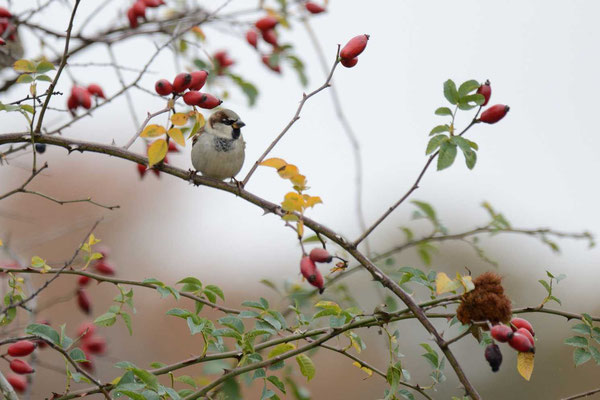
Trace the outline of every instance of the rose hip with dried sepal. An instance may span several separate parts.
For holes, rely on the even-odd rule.
[[[172,84],[173,90],[176,93],[181,93],[183,92],[190,87],[192,80],[192,75],[186,72],[177,75],[174,79]]]
[[[321,248],[314,248],[310,251],[309,258],[314,262],[328,263],[331,262],[333,258],[329,252],[325,249]]]
[[[94,263],[93,266],[98,273],[109,276],[115,275],[115,267],[108,261],[106,261],[103,259]]]
[[[88,84],[87,90],[91,95],[99,97],[104,99],[106,98],[101,87],[97,84],[90,84],[89,86]]]
[[[522,318],[513,318],[511,321],[511,325],[515,327],[516,329],[523,328],[527,329],[533,337],[534,336],[535,336],[534,330],[530,322]]]
[[[88,352],[92,354],[101,354],[105,353],[106,349],[106,340],[99,336],[92,336],[87,339],[83,342],[82,347]]]
[[[164,79],[159,79],[155,84],[155,90],[159,95],[163,96],[170,95],[173,91],[173,87],[171,83],[168,80]]]
[[[221,50],[214,53],[213,57],[217,62],[221,68],[226,68],[234,64],[235,62],[234,60],[230,58],[229,54],[225,50]]]
[[[273,29],[279,22],[279,21],[276,17],[272,16],[265,16],[256,21],[255,25],[259,30],[263,31]]]
[[[492,327],[490,332],[492,337],[499,342],[500,342],[504,343],[509,341],[513,334],[512,330],[509,326],[501,324],[497,324]]]
[[[495,344],[491,344],[486,347],[484,355],[486,360],[487,360],[491,367],[493,372],[497,372],[502,362],[502,355],[499,346]]]
[[[22,357],[26,356],[30,354],[35,350],[36,346],[34,342],[27,340],[21,340],[10,345],[7,349],[7,354],[13,357]]]
[[[27,389],[27,381],[25,377],[19,375],[11,374],[6,376],[6,378],[8,382],[17,393],[24,393]]]
[[[9,366],[12,371],[18,374],[22,375],[29,374],[35,372],[35,371],[26,361],[19,359],[13,359],[12,361],[11,359]]]
[[[193,77],[192,78],[191,83],[189,89],[189,90],[196,91],[194,90],[199,90],[204,86],[209,75],[207,71],[201,70],[199,71],[194,71],[189,74]]]
[[[509,341],[509,345],[514,349],[520,352],[534,352],[534,347],[531,342],[529,338],[521,333],[515,332]]]
[[[476,93],[479,94],[483,95],[485,100],[483,104],[480,106],[486,106],[488,103],[491,96],[491,87],[490,82],[491,81],[487,80],[484,84],[479,87]]]
[[[327,10],[323,7],[322,6],[310,1],[309,1],[305,3],[305,6],[306,10],[313,14],[317,14],[322,13],[326,11]]]
[[[203,96],[201,100],[198,104],[199,107],[206,109],[210,109],[214,108],[218,106],[222,103],[222,100],[221,100],[216,97],[212,95],[207,93],[202,93]]]
[[[246,35],[246,39],[249,44],[255,48],[257,48],[258,42],[258,34],[255,30],[251,29],[252,30],[247,31]]]
[[[351,68],[355,66],[358,62],[358,57],[354,57],[356,58],[348,59],[341,59],[340,62],[343,66],[347,68]]]
[[[305,277],[310,284],[318,288],[320,293],[324,292],[323,291],[323,278],[320,272],[317,268],[313,260],[308,256],[304,256],[301,260],[300,267],[301,274]]]
[[[530,331],[525,328],[520,328],[514,333],[518,333],[527,337],[529,340],[532,346],[535,347],[535,342],[534,338],[531,334]]]
[[[188,105],[197,106],[198,106],[201,101],[202,101],[204,94],[198,91],[190,91],[186,93],[185,93],[183,97],[184,102]]]
[[[362,34],[353,38],[344,46],[340,52],[340,57],[343,59],[352,59],[356,57],[363,52],[366,47],[368,41],[370,36],[366,34]]]
[[[507,114],[510,109],[509,106],[500,104],[492,106],[482,113],[480,117],[480,121],[489,124],[493,124],[499,121]]]

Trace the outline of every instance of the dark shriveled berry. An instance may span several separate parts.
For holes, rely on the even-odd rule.
[[[46,144],[42,143],[36,143],[35,148],[36,152],[40,154],[43,154],[46,150]]]
[[[495,344],[491,344],[486,347],[485,352],[485,358],[491,367],[493,372],[497,372],[502,362],[502,355],[499,346]]]

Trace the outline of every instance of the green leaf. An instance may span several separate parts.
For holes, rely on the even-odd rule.
[[[72,379],[76,382],[78,383],[83,382],[90,384],[92,383],[89,379],[82,374],[77,372],[72,372],[71,375]]]
[[[206,326],[206,321],[207,320],[203,319],[198,323],[194,320],[194,318],[190,316],[186,320],[192,336],[203,331]]]
[[[34,335],[45,338],[55,344],[60,346],[60,337],[57,331],[51,327],[47,325],[41,324],[31,324],[26,327],[25,332],[27,334]]]
[[[428,155],[434,152],[440,146],[443,141],[448,139],[448,136],[444,135],[439,135],[432,137],[429,142],[426,149],[426,155]]]
[[[443,125],[439,125],[435,127],[430,131],[429,136],[439,133],[448,132],[450,131],[450,129],[449,125],[445,124]]]
[[[432,221],[437,221],[437,216],[435,211],[433,207],[428,203],[420,201],[414,200],[410,202],[417,206],[427,217],[429,219]]]
[[[38,74],[42,74],[52,70],[55,70],[55,67],[51,62],[43,60],[45,61],[40,61],[37,65],[34,71]]]
[[[455,136],[451,139],[454,144],[458,145],[462,152],[465,158],[466,164],[469,169],[473,169],[476,162],[476,153],[472,149],[471,143],[462,137],[460,136]]]
[[[557,297],[553,296],[549,296],[549,300],[554,301],[560,305],[562,305],[562,302]]]
[[[295,358],[300,368],[301,374],[307,378],[307,381],[310,381],[314,377],[316,370],[314,364],[310,358],[305,354],[300,354]]]
[[[584,348],[576,348],[573,354],[573,359],[576,367],[583,364],[590,360],[592,357],[591,353],[586,349]]]
[[[122,312],[120,314],[129,332],[129,333],[131,337],[133,333],[132,328],[131,317],[128,313]]]
[[[23,110],[31,114],[35,113],[34,112],[34,110],[33,106],[27,104],[23,104],[19,106],[21,110]]]
[[[94,320],[94,324],[105,327],[112,326],[116,321],[116,314],[112,312],[108,312],[98,317]]]
[[[276,376],[272,375],[274,376],[270,376],[266,379],[270,382],[275,386],[282,392],[285,394],[286,392],[285,388],[285,384]]]
[[[449,108],[445,107],[441,107],[435,110],[435,112],[436,115],[444,116],[449,115],[453,115],[452,111]]]
[[[229,315],[219,319],[218,322],[222,325],[229,327],[240,333],[243,333],[245,329],[244,330],[244,325],[241,319],[237,317]]]
[[[16,83],[30,83],[34,81],[34,78],[29,74],[21,74],[17,79]]]
[[[278,345],[277,345],[269,352],[268,357],[268,358],[272,358],[289,351],[293,350],[297,347],[296,346],[290,343],[282,343]]]
[[[131,369],[131,370],[148,388],[153,390],[156,391],[158,390],[158,381],[157,377],[148,371],[142,369],[136,368]]]
[[[588,350],[589,350],[595,362],[599,365],[600,365],[600,351],[596,348],[592,346],[590,346]]]
[[[437,167],[437,171],[442,170],[447,168],[451,166],[456,158],[457,152],[457,146],[450,142],[443,142],[440,147],[440,150],[438,158]]]
[[[242,336],[236,331],[230,328],[225,328],[221,329],[217,329],[212,332],[212,335],[216,337],[220,336],[227,337],[235,338],[235,339],[240,341],[242,340]]]
[[[563,343],[571,346],[584,348],[588,347],[589,343],[587,338],[579,336],[573,336],[575,337],[566,338]]]
[[[299,79],[302,86],[306,86],[308,83],[308,79],[305,73],[305,70],[303,62],[297,57],[293,55],[288,54],[286,58],[290,61],[291,61],[292,67],[297,73]],[[277,63],[273,64],[271,65],[277,65]]]
[[[69,355],[74,361],[79,362],[85,362],[88,360],[87,359],[84,352],[80,349],[79,348],[75,348],[69,352]]]
[[[187,277],[177,282],[177,284],[191,284],[196,285],[202,287],[202,282],[198,279],[194,277]]]
[[[175,378],[175,381],[181,382],[189,385],[196,389],[198,387],[194,379],[191,377],[187,375],[185,375]]]
[[[478,89],[480,86],[479,82],[475,80],[470,80],[461,84],[458,90],[458,94],[460,98],[462,98],[469,93],[473,91]]]
[[[121,389],[117,389],[116,392],[124,395],[134,400],[147,400],[145,396],[140,393],[135,392],[130,390]]]
[[[144,284],[151,284],[159,286],[164,286],[166,285],[162,282],[154,278],[148,278],[141,282]]]
[[[450,79],[449,79],[444,83],[443,87],[444,95],[447,100],[452,104],[454,105],[458,103],[459,98],[455,83]]]
[[[217,286],[215,285],[207,285],[205,289],[214,293],[218,296],[223,300],[225,300],[223,291]]]
[[[245,310],[239,313],[238,316],[240,318],[256,318],[260,316],[261,315],[257,312],[249,310]]]
[[[167,311],[166,314],[186,319],[186,318],[192,314],[190,311],[178,308],[174,308]]]
[[[261,303],[253,301],[244,301],[242,304],[243,306],[265,310],[269,307],[268,306],[266,307]]]

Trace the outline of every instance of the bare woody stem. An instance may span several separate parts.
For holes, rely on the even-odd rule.
[[[339,54],[340,46],[338,45],[335,61],[323,85],[308,94],[304,93],[294,116],[281,132],[267,148],[254,164],[242,182],[242,185],[245,186],[259,165],[289,130],[293,126],[296,121],[300,119],[300,114],[307,100],[330,86],[330,82],[336,68],[339,63]]]

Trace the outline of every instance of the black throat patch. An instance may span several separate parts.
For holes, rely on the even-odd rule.
[[[234,140],[232,139],[228,139],[215,136],[214,141],[215,148],[217,152],[227,152],[231,150],[232,149]]]
[[[239,138],[241,134],[240,128],[234,128],[232,132],[232,138],[235,140]]]

